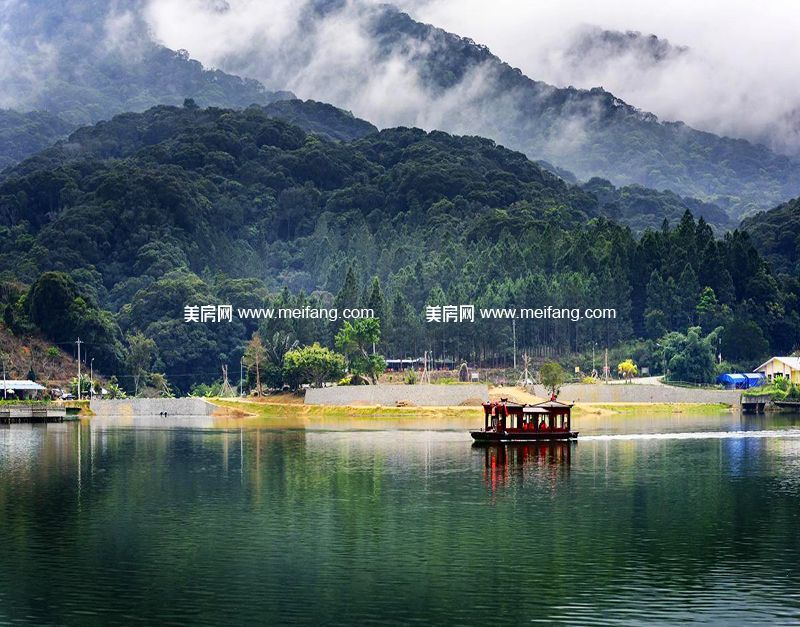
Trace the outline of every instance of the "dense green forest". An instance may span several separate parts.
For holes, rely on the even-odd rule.
[[[753,215],[743,221],[741,227],[750,233],[759,250],[776,271],[788,273],[796,276],[800,271],[800,208],[800,199],[794,199],[771,210]]]
[[[388,4],[373,8],[372,31],[383,55],[397,54],[420,42],[412,59],[423,80],[436,93],[444,92],[480,70],[486,89],[474,95],[475,102],[463,102],[458,111],[444,119],[443,130],[488,136],[509,147],[568,169],[584,180],[599,175],[621,186],[635,184],[654,189],[669,189],[677,194],[715,201],[736,216],[753,207],[765,208],[799,194],[800,163],[773,153],[765,147],[696,130],[682,123],[661,122],[654,115],[639,110],[602,89],[558,88],[530,78],[493,55],[489,49],[470,40],[419,22]],[[585,141],[575,141],[576,135],[585,137]],[[563,141],[566,133],[572,141]]]
[[[50,146],[56,139],[66,136],[74,127],[56,115],[41,111],[22,113],[10,109],[4,110],[0,109],[0,170]]]
[[[583,189],[597,197],[603,214],[616,221],[629,226],[638,234],[649,228],[659,227],[664,218],[673,224],[679,221],[687,210],[697,217],[721,231],[728,230],[734,225],[725,210],[714,204],[687,197],[681,197],[670,191],[658,191],[637,185],[632,185],[616,188],[609,181],[595,177],[582,185]]]
[[[366,66],[375,67],[374,73],[363,72],[367,78],[380,71],[381,64],[402,63],[405,73],[413,78],[419,104],[413,111],[390,114],[359,109],[367,98],[355,81],[348,90],[320,88],[311,95],[375,120],[382,126],[410,125],[433,119],[437,128],[454,134],[486,136],[533,159],[542,159],[573,172],[582,181],[598,175],[619,186],[638,185],[714,202],[736,218],[753,209],[766,209],[800,194],[800,163],[749,142],[698,131],[680,122],[663,122],[599,87],[591,89],[557,87],[538,80],[503,62],[486,47],[471,40],[418,21],[389,4],[357,2],[312,2],[307,5],[309,32],[319,23],[335,24],[340,12],[348,17],[358,12],[360,28],[369,41],[368,53],[364,53],[363,67],[352,68],[359,77]],[[239,58],[225,58],[226,70],[253,77],[274,77],[275,60],[254,46],[244,46]],[[292,62],[281,59],[289,73],[302,74],[309,59],[300,53]]]
[[[597,194],[612,205],[609,211],[638,231],[653,225],[652,217],[678,219],[681,203],[711,224],[724,228],[748,211],[768,208],[799,194],[800,164],[760,146],[697,131],[679,123],[663,123],[601,89],[558,88],[527,77],[495,56],[483,45],[414,20],[390,5],[314,1],[303,7],[303,22],[311,32],[320,19],[336,19],[338,10],[361,12],[361,24],[376,49],[377,59],[364,58],[364,65],[392,58],[403,59],[417,76],[433,108],[446,100],[457,104],[440,117],[439,128],[453,133],[485,136],[531,157],[556,164],[558,172],[572,171],[581,181],[600,176],[629,191],[611,201],[605,192]],[[45,0],[27,0],[10,4],[0,17],[0,27],[6,42],[4,72],[0,79],[0,105],[20,111],[47,111],[20,124],[0,114],[0,167],[36,152],[71,129],[129,111],[141,111],[158,104],[180,104],[187,96],[202,106],[242,108],[254,104],[264,105],[293,97],[286,91],[268,91],[260,82],[204,67],[185,51],[170,50],[155,42],[142,15],[143,2],[135,1],[121,5],[78,0],[60,4]],[[344,131],[331,123],[312,128],[323,113],[297,118],[298,111],[277,108],[274,113],[310,130],[337,139],[354,139],[352,123]],[[259,49],[227,62],[235,69],[277,65],[275,59],[253,60]],[[672,190],[672,198],[660,193],[655,200],[646,189]],[[469,88],[477,74],[481,76],[480,89]]]
[[[513,330],[508,321],[449,324],[423,322],[424,305],[473,303],[477,306],[614,307],[619,315],[614,321],[527,320],[516,324],[517,347],[538,356],[562,356],[596,347],[630,345],[641,364],[659,370],[657,341],[699,325],[704,336],[722,326],[714,352],[747,366],[769,351],[789,352],[798,344],[800,286],[795,276],[774,275],[743,230],[716,237],[707,222],[685,213],[679,220],[636,236],[631,229],[608,219],[596,195],[570,185],[519,154],[487,140],[398,127],[338,143],[276,118],[259,106],[240,111],[200,108],[190,101],[183,107],[156,107],[142,114],[127,114],[75,133],[68,141],[11,169],[0,185],[0,270],[7,284],[20,286],[5,290],[5,325],[23,334],[37,327],[55,342],[73,341],[79,333],[107,373],[125,375],[126,339],[139,332],[156,341],[155,365],[183,390],[193,382],[218,378],[220,362],[236,364],[258,323],[188,324],[182,318],[184,304],[227,304],[246,308],[270,304],[372,306],[381,321],[381,351],[388,356],[419,356],[423,351],[489,365],[509,362]],[[340,323],[307,320],[261,323],[261,335],[268,339],[283,330],[304,345],[319,341],[330,346]]]

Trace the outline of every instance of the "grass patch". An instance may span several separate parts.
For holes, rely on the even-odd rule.
[[[590,404],[577,404],[572,412],[576,415],[596,413],[591,410],[595,409],[633,416],[659,414],[678,414],[689,413],[694,415],[701,414],[713,415],[732,411],[730,406],[723,403],[592,403]]]
[[[475,406],[433,407],[349,406],[304,405],[295,402],[286,404],[251,400],[209,399],[217,406],[230,410],[229,417],[254,417],[266,419],[294,418],[298,419],[309,418],[343,418],[364,420],[377,419],[432,419],[452,417],[474,417],[477,422],[483,421],[483,410]],[[612,415],[637,416],[681,414],[704,414],[711,415],[731,412],[731,407],[722,403],[580,403],[575,405],[573,412],[574,417],[588,416],[602,414]]]
[[[483,418],[482,408],[473,406],[463,407],[420,407],[408,406],[402,407],[380,406],[343,406],[309,405],[294,403],[285,404],[273,402],[234,401],[227,399],[216,399],[208,399],[217,406],[263,418],[304,417],[333,418],[360,418],[364,419],[377,418],[436,418],[454,414],[473,415]]]

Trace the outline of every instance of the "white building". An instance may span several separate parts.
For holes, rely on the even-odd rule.
[[[800,384],[800,357],[793,357],[777,356],[772,358],[756,368],[756,372],[760,372],[764,373],[768,381],[772,382],[777,378],[787,378],[793,383]]]
[[[45,391],[45,387],[29,380],[22,380],[0,379],[0,401],[5,398],[22,399],[29,399],[41,394]]]

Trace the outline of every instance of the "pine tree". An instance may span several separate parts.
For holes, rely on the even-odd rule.
[[[377,276],[373,277],[370,289],[365,306],[373,311],[373,316],[385,324],[385,305],[384,298],[379,279]]]

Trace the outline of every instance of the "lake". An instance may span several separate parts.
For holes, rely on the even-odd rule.
[[[331,624],[512,624],[536,622],[610,625],[700,621],[715,624],[800,622],[800,418],[782,416],[747,418],[733,414],[661,417],[579,417],[579,443],[474,448],[465,429],[482,422],[478,411],[471,422],[458,417],[428,423],[412,420],[254,420],[175,418],[108,419],[51,425],[0,427],[0,623],[37,624]]]

